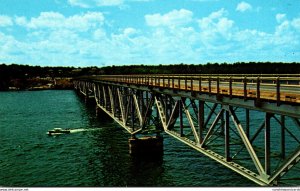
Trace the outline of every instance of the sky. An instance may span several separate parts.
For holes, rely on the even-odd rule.
[[[77,67],[145,64],[143,65],[176,64],[182,63],[189,64],[223,63],[246,62],[262,62],[266,61],[275,62],[300,62],[300,0],[294,0],[205,0],[0,0],[0,63],[13,63],[46,66],[73,66]]]

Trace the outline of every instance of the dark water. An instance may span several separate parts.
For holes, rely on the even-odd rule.
[[[0,92],[0,186],[19,186],[23,187],[38,186],[73,186],[77,187],[84,186],[100,187],[105,186],[219,186],[257,186],[255,184],[187,146],[164,133],[164,154],[162,158],[155,160],[140,159],[131,157],[128,152],[128,133],[112,121],[99,120],[96,116],[94,108],[88,108],[76,95],[73,91],[38,91],[34,92]],[[57,128],[88,129],[100,128],[98,130],[81,132],[72,134],[53,137],[46,135],[47,130]]]

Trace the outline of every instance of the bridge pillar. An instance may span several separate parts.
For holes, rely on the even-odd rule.
[[[132,155],[152,156],[156,156],[164,154],[163,153],[163,137],[161,136],[144,136],[146,137],[141,137],[139,138],[133,137],[129,139],[129,153]]]
[[[87,105],[96,105],[96,103],[94,97],[84,96],[84,100]]]

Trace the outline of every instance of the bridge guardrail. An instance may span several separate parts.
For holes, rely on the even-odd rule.
[[[287,76],[287,74],[283,75],[259,75],[255,77],[252,75],[244,75],[240,74],[235,76],[219,75],[107,75],[88,77],[85,79],[94,80],[101,80],[108,81],[131,84],[153,86],[151,87],[169,88],[179,90],[193,91],[195,92],[213,94],[217,95],[218,97],[223,96],[236,97],[243,97],[245,100],[250,99],[255,99],[258,104],[262,99],[276,102],[278,106],[283,102],[300,103],[300,74]]]

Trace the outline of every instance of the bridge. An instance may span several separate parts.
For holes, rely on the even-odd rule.
[[[300,159],[300,75],[121,75],[105,75],[101,76],[87,76],[74,79],[74,87],[77,92],[85,97],[86,101],[94,100],[97,110],[103,111],[128,132],[132,135],[131,140],[139,139],[138,136],[142,137],[146,134],[155,134],[158,138],[160,133],[164,132],[230,169],[250,180],[260,185],[278,185],[279,181],[285,174],[293,169]]]

